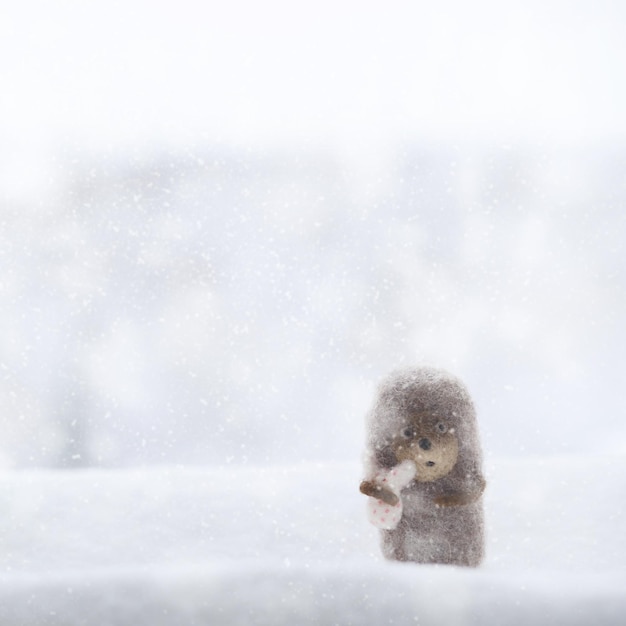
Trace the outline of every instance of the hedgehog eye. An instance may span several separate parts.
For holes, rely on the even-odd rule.
[[[402,434],[405,438],[409,439],[414,437],[415,435],[415,433],[413,429],[409,428],[405,428],[402,432]]]
[[[440,422],[436,425],[436,429],[441,433],[446,433],[448,429],[446,425],[442,422]]]

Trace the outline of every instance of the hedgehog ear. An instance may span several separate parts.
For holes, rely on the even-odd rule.
[[[395,466],[398,462],[393,450],[390,445],[385,445],[385,446],[376,450],[375,455],[376,461],[379,466],[383,468],[391,468]]]

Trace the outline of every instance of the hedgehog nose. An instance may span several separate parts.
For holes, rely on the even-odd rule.
[[[431,441],[427,438],[423,438],[419,440],[418,444],[421,449],[425,450],[429,450],[431,447]]]

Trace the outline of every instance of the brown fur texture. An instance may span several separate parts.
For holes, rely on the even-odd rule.
[[[444,371],[426,367],[401,370],[394,373],[382,382],[377,398],[367,420],[367,479],[361,483],[361,492],[384,501],[391,501],[393,495],[371,479],[383,468],[390,468],[407,459],[413,460],[417,467],[417,476],[401,493],[403,512],[398,526],[391,530],[381,530],[382,549],[384,556],[392,560],[475,566],[480,565],[484,552],[484,530],[482,496],[485,485],[482,469],[482,457],[473,403],[465,386],[456,378]]]

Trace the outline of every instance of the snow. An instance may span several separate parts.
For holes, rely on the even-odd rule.
[[[12,150],[26,138],[64,136],[71,141],[132,146],[142,140],[158,144],[163,135],[190,142],[206,136],[245,144],[284,141],[317,143],[327,141],[350,143],[356,152],[390,136],[401,139],[418,134],[458,140],[459,136],[541,138],[623,134],[626,94],[618,88],[626,55],[623,42],[624,9],[620,2],[527,1],[523,5],[486,0],[446,0],[433,4],[399,0],[389,12],[370,2],[320,0],[311,6],[276,0],[260,3],[244,0],[216,5],[183,0],[175,13],[167,2],[128,0],[123,5],[97,0],[78,7],[70,0],[30,0],[6,6],[0,26],[0,66],[5,96],[0,102],[0,112]],[[116,32],[115,46],[111,46],[110,32]]]
[[[625,453],[622,347],[626,340],[625,89],[625,8],[618,3],[496,2],[399,3],[392,12],[354,2],[320,2],[308,8],[281,0],[211,4],[186,0],[175,13],[169,3],[136,0],[120,3],[27,0],[7,7],[0,22],[0,381],[0,626],[248,624],[615,624],[626,616]],[[384,562],[360,492],[363,419],[378,381],[394,368],[426,362],[451,370],[467,383],[477,407],[486,465],[487,559],[479,571]]]
[[[618,496],[626,492],[626,461],[622,458],[539,457],[523,459],[488,459],[485,503],[488,534],[486,563],[478,570],[386,562],[380,555],[376,529],[367,522],[365,497],[357,491],[362,469],[357,465],[332,463],[273,467],[242,466],[214,468],[154,467],[145,469],[5,472],[0,481],[2,574],[0,578],[0,623],[24,626],[91,624],[274,624],[525,624],[529,623],[618,624],[626,611],[626,539],[624,535],[624,506]]]

